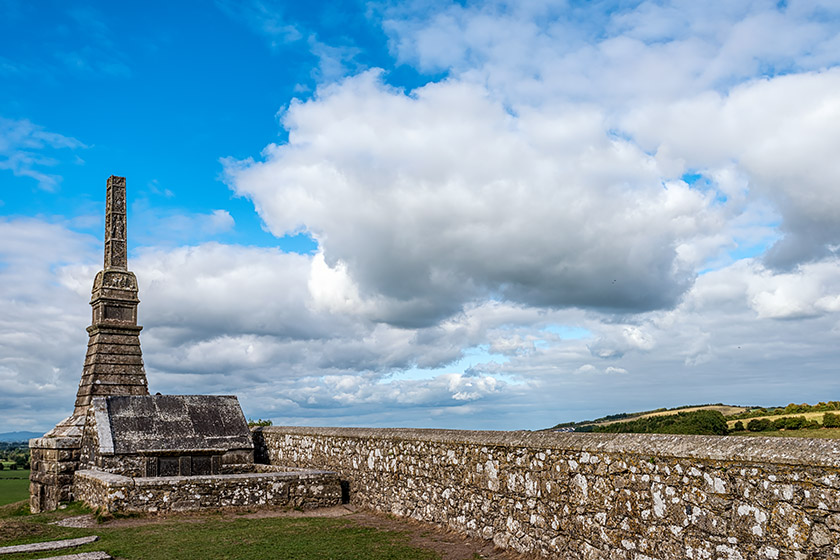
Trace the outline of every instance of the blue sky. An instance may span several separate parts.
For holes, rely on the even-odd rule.
[[[1,97],[6,119],[29,121],[43,131],[73,130],[72,140],[49,145],[42,156],[54,159],[43,172],[49,180],[11,179],[15,188],[3,189],[4,210],[12,214],[99,214],[99,191],[82,187],[111,172],[131,176],[136,205],[166,214],[205,213],[224,207],[238,223],[237,232],[226,232],[219,240],[277,245],[277,238],[263,236],[251,204],[236,199],[220,178],[220,157],[245,158],[258,153],[267,141],[281,141],[286,133],[278,126],[277,113],[294,98],[311,92],[317,84],[319,58],[311,52],[306,38],[317,36],[307,25],[319,24],[317,34],[340,43],[351,38],[342,35],[348,31],[367,44],[361,58],[381,58],[386,40],[358,11],[359,4],[302,12],[292,3],[276,7],[278,18],[292,18],[287,31],[260,31],[259,6],[195,3],[128,5],[116,9],[100,4],[6,2],[2,21],[4,84]],[[142,230],[156,224],[133,221],[136,233],[156,243],[158,239]],[[180,236],[164,240],[174,243],[202,241],[180,230]]]
[[[105,2],[4,2],[0,6],[0,371],[3,427],[44,431],[69,412],[83,363],[90,284],[101,263],[104,185],[111,173],[128,177],[130,265],[140,281],[142,344],[151,388],[160,392],[238,394],[247,415],[288,424],[530,429],[622,411],[706,402],[772,404],[837,399],[840,322],[840,169],[835,161],[840,142],[840,12],[834,2],[407,2],[332,2],[327,4],[258,0],[113,5]]]

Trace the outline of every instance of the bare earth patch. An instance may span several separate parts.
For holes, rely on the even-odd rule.
[[[469,538],[453,531],[448,531],[439,527],[409,519],[401,518],[370,511],[357,511],[348,517],[360,525],[383,530],[404,532],[410,536],[409,545],[416,547],[434,551],[445,560],[470,560],[479,558],[497,560],[523,560],[536,557],[521,555],[496,549],[492,541]]]

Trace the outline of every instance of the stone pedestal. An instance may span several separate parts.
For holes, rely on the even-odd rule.
[[[93,397],[119,395],[148,395],[147,380],[143,363],[139,337],[140,326],[108,326],[99,324],[88,327],[89,339],[83,372],[76,398],[74,415],[85,415]]]
[[[56,509],[60,502],[70,501],[72,497],[73,476],[79,465],[82,435],[85,421],[85,417],[71,416],[59,423],[56,427],[41,438],[31,439],[29,443],[31,455],[30,490],[30,509],[33,514]]]

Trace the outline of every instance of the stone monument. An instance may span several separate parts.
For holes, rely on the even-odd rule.
[[[92,322],[88,328],[89,340],[83,371],[76,397],[74,412],[41,438],[31,439],[30,509],[33,513],[55,509],[59,502],[69,500],[72,496],[73,476],[79,465],[81,440],[88,411],[93,397],[117,395],[149,395],[139,337],[142,327],[137,325],[138,289],[135,275],[127,269],[127,242],[126,181],[124,177],[111,176],[107,181],[106,195],[104,268],[95,277],[90,304],[92,308]]]
[[[96,396],[127,395],[148,395],[147,381],[143,363],[139,337],[142,327],[137,325],[138,290],[136,276],[127,269],[126,198],[126,182],[124,177],[111,176],[108,180],[106,199],[104,269],[98,272],[94,281],[90,303],[93,309],[91,326],[87,328],[89,339],[84,368],[75,403],[74,417],[84,417],[91,403],[91,399]]]
[[[138,289],[135,275],[127,269],[126,204],[126,180],[113,175],[107,180],[104,267],[95,277],[91,297],[92,315],[87,353],[72,415],[42,437],[31,440],[30,510],[34,513],[56,509],[61,501],[80,500],[93,507],[114,511],[155,512],[258,506],[313,507],[338,504],[343,494],[336,473],[255,464],[253,438],[236,397],[211,395],[149,395],[139,339],[142,327],[137,325]]]

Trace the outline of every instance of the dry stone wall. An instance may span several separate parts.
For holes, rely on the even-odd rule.
[[[802,439],[616,434],[582,434],[389,429],[266,427],[254,430],[257,458],[270,464],[335,470],[348,486],[353,504],[437,524],[493,541],[500,547],[565,559],[605,560],[738,559],[794,560],[840,558],[840,442]]]

